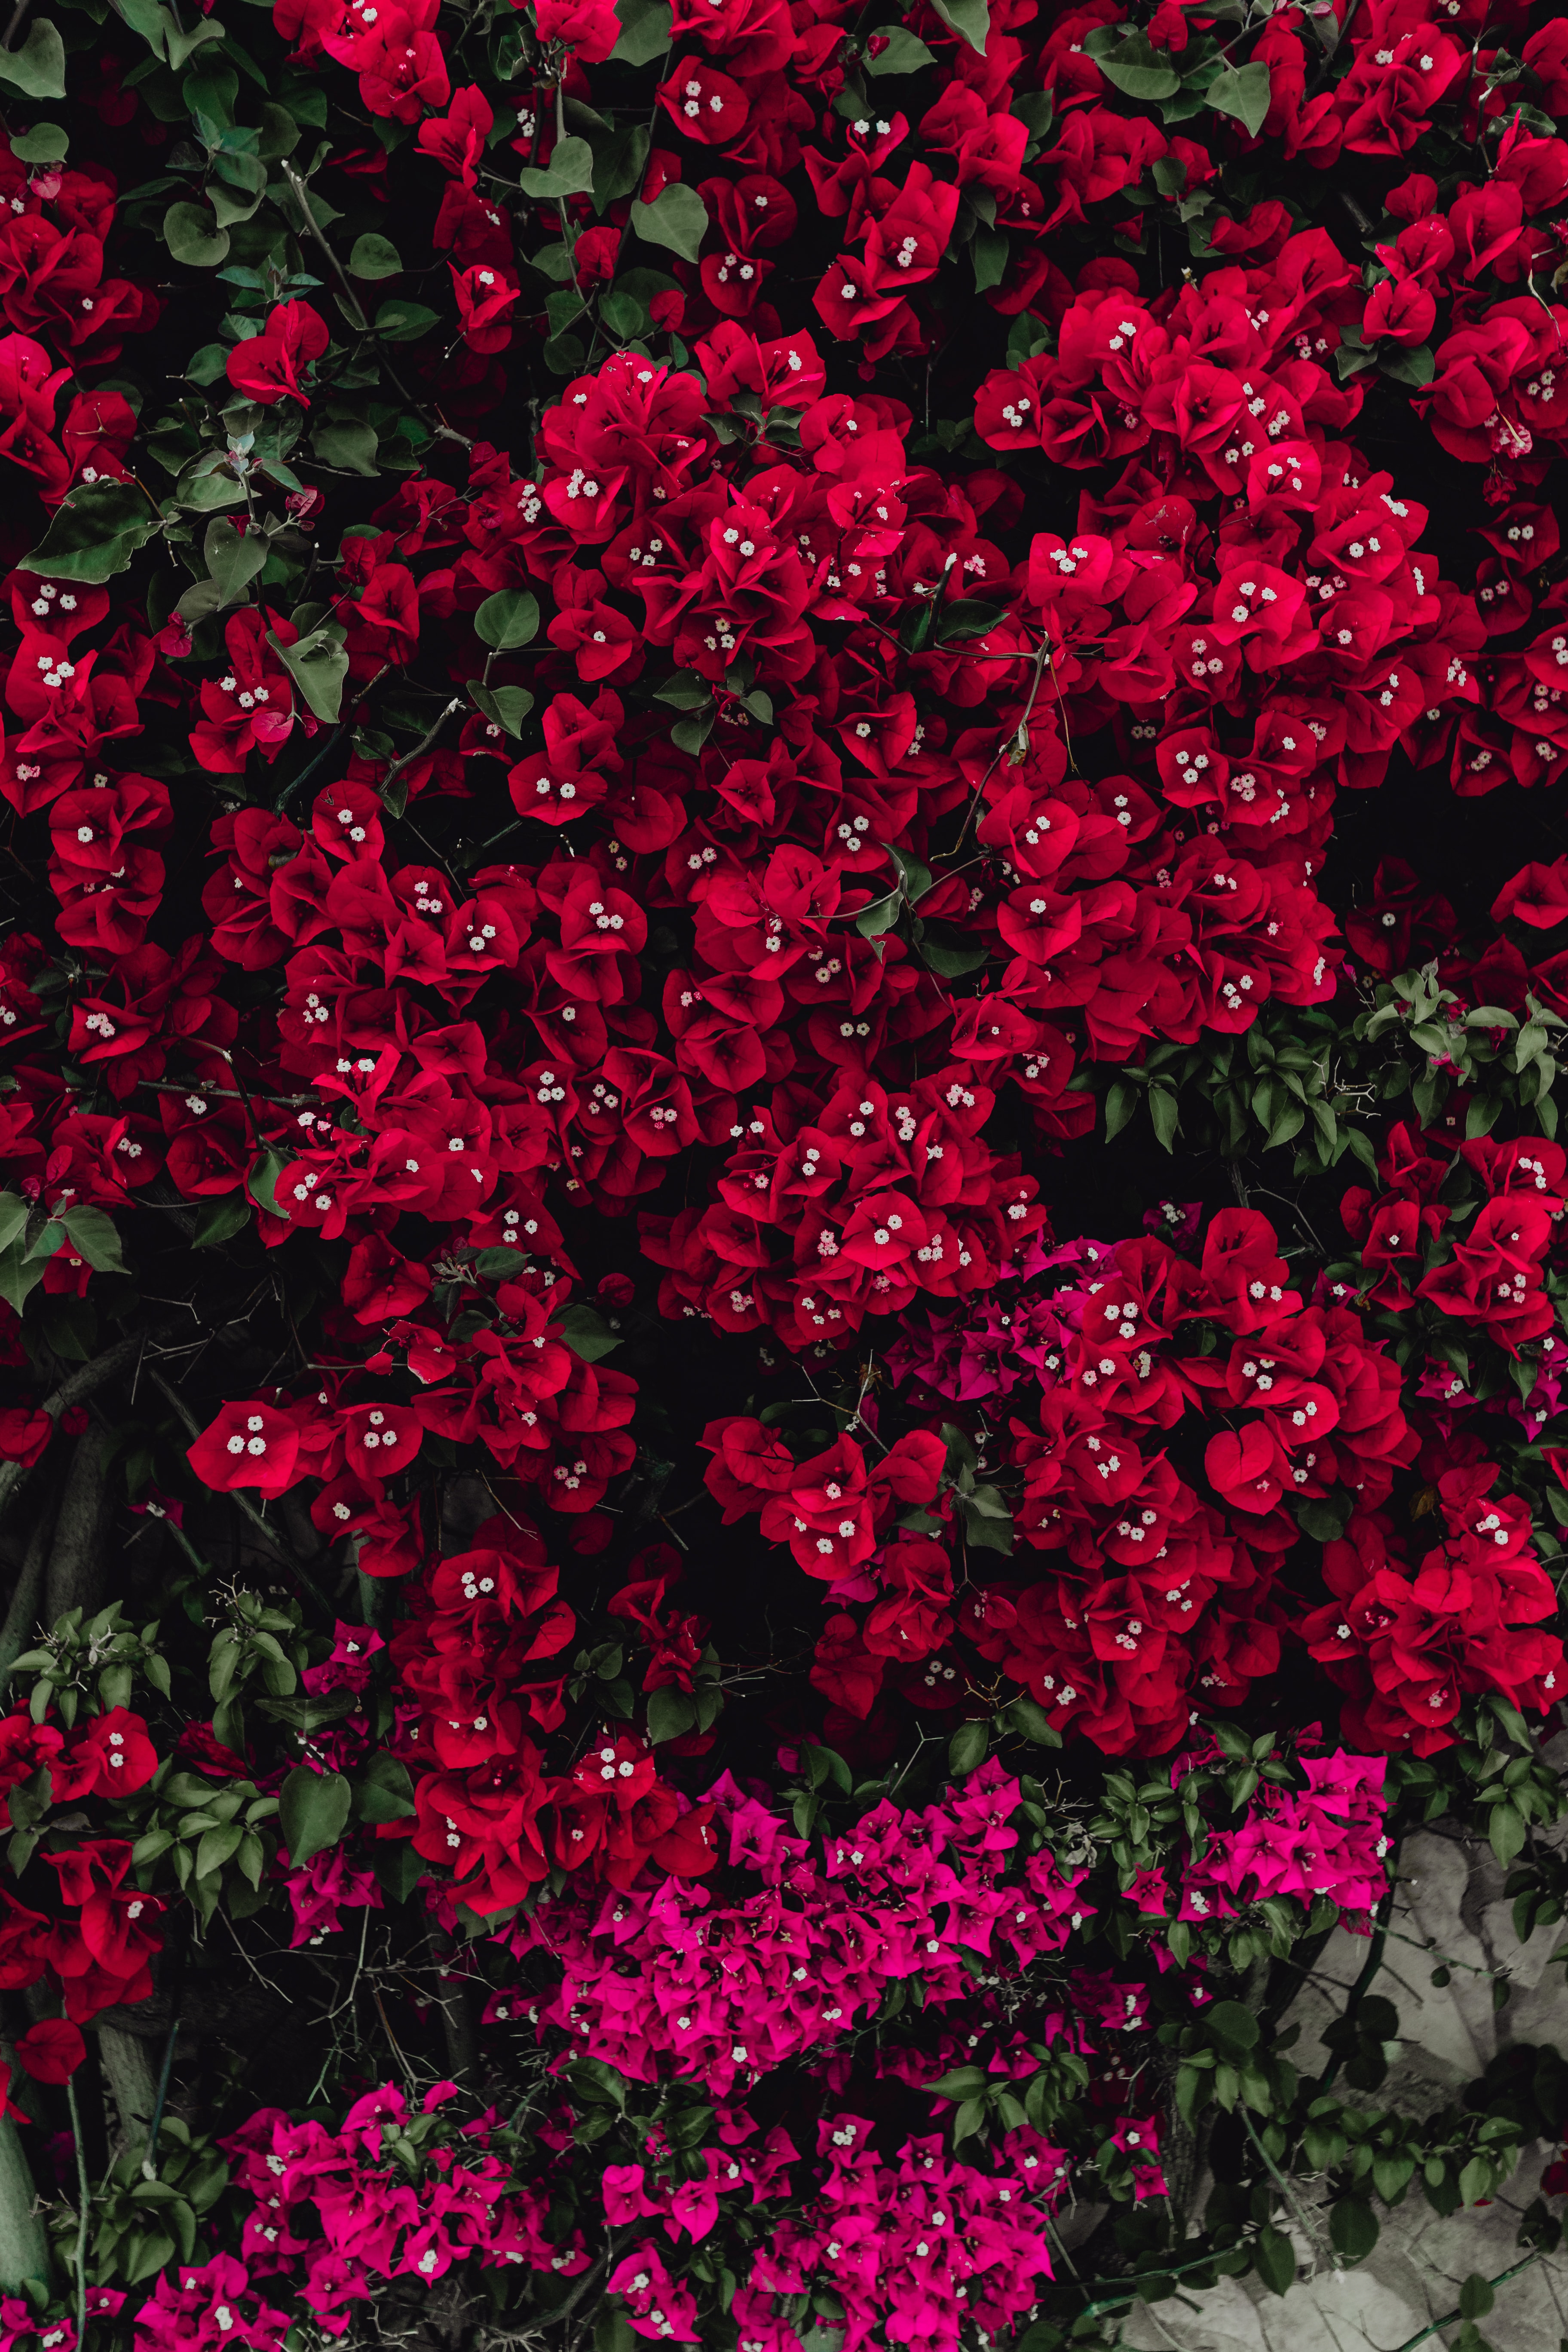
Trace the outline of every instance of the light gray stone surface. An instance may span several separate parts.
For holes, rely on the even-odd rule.
[[[1375,2094],[1347,2094],[1353,2103],[1424,2116],[1455,2097],[1500,2050],[1516,2043],[1552,2043],[1568,2051],[1568,1973],[1552,1959],[1568,1929],[1545,1927],[1522,1947],[1514,1934],[1501,1872],[1489,1850],[1433,1829],[1406,1839],[1400,1858],[1400,1885],[1385,1966],[1375,1985],[1400,2011],[1401,2042],[1386,2080]],[[1128,2352],[1396,2352],[1422,2329],[1455,2308],[1461,2282],[1473,2272],[1493,2278],[1518,2261],[1517,2225],[1554,2149],[1535,2145],[1493,2204],[1440,2219],[1414,2183],[1401,2207],[1384,2214],[1380,2243],[1363,2264],[1338,2273],[1314,2247],[1285,2210],[1276,2217],[1298,2247],[1299,2284],[1284,2299],[1271,2295],[1256,2277],[1225,2281],[1210,2292],[1133,2307],[1121,2336]],[[1501,2286],[1481,2332],[1496,2352],[1559,2352],[1568,2336],[1568,2250]],[[1319,2072],[1326,2059],[1319,2032],[1338,2012],[1366,1957],[1366,1942],[1339,1930],[1287,2021],[1302,2029],[1291,2059],[1306,2073]],[[1439,1964],[1451,1970],[1446,1988],[1430,1983]],[[1506,1981],[1510,1998],[1498,2008],[1492,1989]],[[1458,2327],[1427,2343],[1440,2352]],[[1319,2201],[1309,2186],[1302,2201]]]

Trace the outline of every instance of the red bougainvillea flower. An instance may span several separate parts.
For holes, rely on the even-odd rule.
[[[264,1496],[282,1495],[292,1485],[300,1450],[300,1431],[295,1420],[274,1407],[255,1400],[226,1404],[214,1422],[187,1450],[187,1460],[204,1485],[218,1492],[254,1487]]]
[[[272,404],[286,394],[310,405],[304,379],[310,365],[326,351],[330,338],[326,322],[308,302],[294,300],[274,306],[262,331],[234,346],[226,360],[227,379],[236,391],[262,404]]]
[[[51,2019],[37,2021],[18,2036],[16,2044],[16,2054],[26,2073],[36,2081],[58,2085],[68,2081],[86,2058],[86,2042],[79,2027],[65,2019]]]

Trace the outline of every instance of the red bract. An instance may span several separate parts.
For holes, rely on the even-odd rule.
[[[308,405],[310,398],[305,389],[305,370],[326,351],[329,338],[326,323],[308,302],[291,301],[275,306],[261,331],[236,346],[226,360],[228,378],[236,390],[250,399],[270,405],[287,394]]]
[[[257,1401],[228,1405],[189,1450],[188,1458],[204,1484],[221,1492],[254,1486],[264,1495],[281,1495],[292,1483],[300,1449],[300,1432],[293,1420],[281,1411]]]
[[[1528,1514],[1509,1500],[1489,1500],[1498,1475],[1496,1465],[1475,1459],[1439,1475],[1436,1484],[1447,1537],[1413,1570],[1391,1538],[1390,1523],[1381,1513],[1353,1519],[1344,1540],[1326,1547],[1325,1575],[1336,1600],[1310,1615],[1300,1628],[1310,1648],[1347,1696],[1347,1717],[1376,1744],[1429,1755],[1452,1742],[1452,1725],[1467,1693],[1497,1690],[1515,1706],[1551,1706],[1568,1670],[1559,1636],[1539,1629],[1555,1609],[1553,1588],[1531,1551]]]
[[[79,2026],[65,2020],[44,2020],[32,2025],[16,2039],[16,2050],[25,2070],[37,2082],[58,2084],[67,2082],[86,2058],[86,2042]]]

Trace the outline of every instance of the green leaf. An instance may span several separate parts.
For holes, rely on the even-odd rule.
[[[484,600],[474,614],[474,628],[483,643],[498,651],[511,650],[530,644],[539,631],[540,609],[536,597],[525,591],[508,590],[495,593]]]
[[[395,1843],[378,1843],[373,1849],[373,1867],[378,1882],[388,1897],[395,1904],[405,1903],[411,1896],[429,1867],[409,1842],[399,1841]]]
[[[984,1721],[972,1721],[962,1725],[953,1733],[949,1745],[949,1768],[955,1777],[967,1777],[984,1762],[989,1751],[990,1740],[989,1726]]]
[[[214,158],[216,176],[209,180],[205,192],[219,226],[225,227],[252,218],[267,191],[267,169],[258,157],[247,154],[221,152]]]
[[[874,56],[868,54],[863,59],[863,70],[870,77],[912,73],[936,62],[934,55],[928,47],[904,26],[896,25],[875,28],[886,37],[886,45]]]
[[[33,1290],[43,1278],[43,1262],[30,1258],[19,1241],[0,1254],[0,1296],[19,1311]]]
[[[1173,1090],[1158,1083],[1148,1088],[1148,1106],[1156,1138],[1167,1151],[1171,1151],[1180,1122],[1178,1098]]]
[[[861,936],[874,940],[894,928],[902,914],[904,902],[901,890],[894,890],[859,911],[856,918],[856,928]]]
[[[30,98],[62,99],[66,96],[64,44],[58,30],[49,19],[35,19],[20,50],[0,50],[0,79]]]
[[[1006,272],[1010,248],[1005,232],[982,226],[976,229],[971,248],[976,292],[984,292],[1000,285]],[[944,639],[954,633],[943,629],[941,634]]]
[[[285,666],[313,717],[333,723],[339,719],[343,684],[350,662],[342,642],[345,633],[341,625],[324,622],[287,646],[282,646],[274,633],[268,631],[268,641]]]
[[[119,1273],[126,1272],[118,1234],[110,1217],[100,1208],[88,1202],[61,1212],[59,1220],[78,1252],[94,1270]]]
[[[407,341],[418,339],[440,323],[438,314],[426,306],[396,297],[382,304],[374,323],[374,332],[383,341]]]
[[[1118,28],[1108,26],[1093,30],[1082,45],[1114,87],[1139,102],[1153,102],[1173,96],[1182,85],[1166,52],[1156,50],[1142,30],[1118,38]]]
[[[1119,1079],[1110,1085],[1106,1097],[1106,1140],[1112,1140],[1129,1123],[1137,1107],[1139,1092],[1135,1084]]]
[[[643,2338],[634,2331],[622,2310],[613,2304],[605,2303],[594,2323],[593,2352],[639,2352]]]
[[[668,1686],[654,1690],[648,1695],[647,1721],[648,1740],[656,1746],[677,1737],[696,1727],[697,1712],[693,1700],[686,1694]]]
[[[1470,2273],[1464,2281],[1459,2291],[1459,2309],[1462,2319],[1471,2321],[1487,2316],[1494,2307],[1495,2294],[1492,2283],[1479,2273]]]
[[[530,1262],[527,1253],[501,1245],[480,1250],[474,1262],[475,1269],[483,1279],[500,1282],[522,1270]]]
[[[644,305],[634,297],[619,291],[613,291],[601,298],[598,308],[600,322],[605,331],[619,342],[640,339],[648,326],[648,315]]]
[[[11,152],[19,160],[31,163],[63,161],[68,152],[70,139],[62,126],[47,121],[37,121],[30,130],[12,133],[9,142]]]
[[[1352,1498],[1347,1495],[1337,1495],[1301,1501],[1296,1507],[1297,1521],[1304,1533],[1317,1541],[1326,1543],[1342,1538],[1350,1515]]]
[[[264,570],[269,551],[268,542],[260,531],[247,531],[243,539],[232,519],[216,516],[206,527],[202,551],[210,577],[187,588],[174,608],[189,624],[241,601],[250,582]]]
[[[25,1229],[29,1213],[28,1202],[13,1193],[4,1192],[0,1196],[0,1253],[7,1249]]]
[[[912,907],[931,891],[933,878],[930,868],[908,853],[890,844],[882,844],[899,876],[903,895]]]
[[[524,193],[538,199],[555,200],[576,194],[591,193],[594,185],[595,162],[593,149],[586,140],[573,136],[559,142],[552,152],[549,165],[544,168],[524,166],[520,173],[520,184]]]
[[[1256,59],[1240,68],[1226,68],[1209,87],[1206,97],[1209,107],[1239,121],[1251,137],[1258,137],[1270,105],[1270,79],[1268,65],[1261,59]]]
[[[277,1205],[276,1188],[290,1162],[278,1150],[269,1148],[259,1151],[246,1173],[245,1193],[266,1213],[275,1217],[282,1217],[285,1213]]]
[[[163,517],[135,484],[102,481],[77,486],[57,510],[37,550],[19,559],[20,567],[59,579],[100,585],[129,566],[133,554],[163,528]]]
[[[936,15],[984,58],[990,25],[988,0],[931,0]]]
[[[919,926],[918,951],[928,967],[941,977],[954,978],[965,976],[981,968],[987,961],[989,950],[985,945],[964,941],[961,935],[926,922]]]
[[[233,1822],[205,1831],[200,1841],[195,1856],[195,1874],[199,1880],[219,1870],[238,1848],[244,1835],[243,1824]]]
[[[486,688],[481,681],[469,680],[467,690],[475,706],[486,719],[515,739],[521,738],[522,721],[533,706],[534,698],[528,689],[515,686]]]
[[[1283,2296],[1295,2283],[1297,2267],[1294,2249],[1289,2238],[1272,2224],[1261,2225],[1253,2246],[1254,2268],[1273,2294]]]
[[[230,346],[222,342],[210,342],[200,347],[193,355],[185,371],[185,380],[205,386],[217,382],[226,376],[227,356]]]
[[[245,1229],[250,1220],[250,1210],[243,1192],[236,1192],[205,1202],[197,1212],[191,1246],[195,1248],[216,1246]]]
[[[379,1753],[370,1757],[362,1779],[353,1788],[353,1816],[363,1822],[382,1823],[410,1816],[416,1810],[412,1780],[405,1766],[395,1757]]]
[[[161,235],[174,259],[184,265],[203,268],[216,268],[227,257],[231,243],[228,228],[217,225],[212,210],[184,199],[171,205],[163,217]]]
[[[610,140],[595,146],[593,195],[595,212],[602,215],[609,205],[633,193],[641,182],[650,145],[650,133],[646,123],[624,125]]]
[[[1494,2178],[1492,2168],[1483,2157],[1478,2155],[1469,2158],[1460,2170],[1458,2180],[1458,2194],[1462,2204],[1470,2205],[1491,2194]]]
[[[225,26],[212,18],[199,18],[191,32],[184,31],[171,10],[157,0],[117,0],[118,14],[146,40],[155,58],[177,72],[204,42],[224,38]]]
[[[610,1331],[602,1316],[585,1302],[578,1301],[568,1306],[562,1314],[558,1327],[565,1342],[582,1360],[591,1363],[600,1360],[620,1344],[617,1335]]]
[[[316,424],[310,437],[313,454],[321,463],[345,472],[367,478],[379,478],[377,433],[368,423],[356,418],[323,419]]]
[[[1253,2011],[1237,2001],[1223,2000],[1214,2004],[1203,2012],[1203,2021],[1209,2036],[1232,2052],[1244,2053],[1255,2048],[1259,2037],[1258,2021]]]
[[[695,671],[678,672],[667,685],[655,690],[654,699],[681,709],[691,709],[709,707],[713,690],[709,681]]]
[[[1352,2263],[1360,2263],[1375,2249],[1380,2234],[1380,2224],[1369,2203],[1354,2197],[1342,2197],[1331,2207],[1330,2216],[1330,2237],[1333,2249]]]
[[[671,0],[620,0],[616,11],[621,26],[621,35],[612,54],[612,60],[637,66],[647,65],[661,56],[673,45]]]
[[[305,1767],[297,1767],[285,1778],[279,1796],[279,1826],[293,1868],[299,1868],[317,1853],[337,1844],[348,1822],[353,1796],[350,1782],[338,1773],[318,1773]]]
[[[350,275],[363,281],[373,281],[398,275],[404,267],[395,247],[384,236],[376,232],[367,232],[357,237],[351,250],[348,266]]]
[[[1059,1748],[1062,1744],[1061,1735],[1052,1724],[1047,1712],[1032,1698],[1025,1695],[1013,1701],[999,1713],[995,1719],[999,1729],[1011,1732],[1039,1745]]]
[[[1500,1864],[1506,1869],[1513,1862],[1523,1847],[1527,1832],[1527,1824],[1524,1815],[1513,1803],[1504,1802],[1490,1807],[1488,1835],[1489,1842]]]
[[[1436,374],[1435,355],[1430,345],[1424,344],[1412,348],[1397,348],[1379,355],[1379,363],[1382,373],[1394,381],[1414,387],[1422,387],[1433,382]]]
[[[673,183],[666,186],[652,204],[635,203],[632,208],[632,222],[643,240],[668,248],[687,260],[695,262],[709,225],[707,210],[696,190],[682,183]]]
[[[265,102],[260,109],[260,125],[256,152],[262,161],[276,161],[291,154],[300,142],[302,133],[300,121],[296,120],[293,110],[277,103]]]
[[[962,598],[938,608],[936,635],[941,643],[984,636],[1006,616],[1001,608],[976,599]],[[990,234],[983,229],[977,232],[977,245],[979,237]],[[999,278],[989,282],[999,282]]]
[[[984,2068],[973,2065],[959,2066],[922,2086],[931,2095],[955,2103],[988,2087],[992,2079]]]

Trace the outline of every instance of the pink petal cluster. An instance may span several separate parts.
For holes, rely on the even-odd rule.
[[[967,2328],[978,2327],[984,2337],[1010,2330],[1034,2309],[1038,2284],[1053,2275],[1044,2235],[1019,2175],[1005,2170],[984,2172],[947,2156],[940,2137],[906,2140],[893,2163],[879,2162],[870,2143],[874,2126],[865,2117],[842,2113],[823,2120],[818,2148],[826,2170],[816,2198],[798,2220],[784,2222],[754,2265],[744,2306],[737,2295],[742,2351],[796,2352],[801,2339],[792,2326],[771,2326],[766,2294],[800,2295],[814,2286],[828,2285],[845,2305],[842,2352],[854,2352],[872,2341],[952,2352]]]
[[[403,2091],[384,2084],[356,2101],[335,2133],[316,2122],[293,2123],[280,2109],[262,2109],[222,2144],[231,2158],[236,2185],[254,2200],[243,2224],[242,2252],[253,2274],[285,2278],[321,2331],[341,2336],[350,2326],[350,2305],[372,2300],[374,2282],[404,2276],[431,2284],[458,2263],[472,2260],[482,2269],[515,2264],[572,2275],[589,2265],[580,2235],[559,2246],[546,2236],[547,2192],[510,2188],[510,2167],[489,2145],[499,2123],[493,2110],[450,2130],[437,2115],[457,2086],[440,2083],[426,2094],[421,2116],[411,2117]],[[273,2339],[241,2337],[269,2352]],[[289,2321],[279,2317],[279,2342]]]
[[[1285,1790],[1264,1784],[1259,1803],[1236,1831],[1212,1832],[1203,1855],[1189,1865],[1183,1879],[1183,1916],[1191,1918],[1228,1913],[1243,1900],[1291,1895],[1308,1905],[1322,1895],[1353,1916],[1373,1910],[1386,1890],[1385,1759],[1339,1753],[1301,1761],[1310,1784],[1304,1791]]]
[[[992,1761],[939,1802],[913,1811],[884,1801],[820,1855],[726,1774],[708,1793],[728,1834],[731,1864],[748,1864],[763,1882],[757,1894],[729,1900],[700,1882],[674,1879],[604,1896],[571,1889],[517,1924],[511,1949],[546,1952],[563,1969],[554,1993],[531,2001],[512,1993],[491,2004],[490,2016],[515,2014],[566,2032],[581,2054],[605,2062],[634,2081],[653,2081],[665,2072],[700,2075],[719,2098],[792,2058],[834,2045],[877,2011],[889,1987],[919,1977],[928,2008],[969,1999],[975,1958],[1013,1975],[1040,1954],[1060,1950],[1093,1907],[1076,1892],[1088,1872],[1063,1875],[1047,1851],[1024,1858],[1016,1824],[1020,1786]]]

